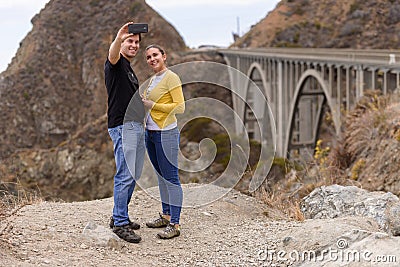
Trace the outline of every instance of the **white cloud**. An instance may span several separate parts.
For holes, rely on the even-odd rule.
[[[0,72],[6,69],[7,65],[15,54],[19,46],[19,44],[32,27],[31,18],[41,10],[49,0],[0,0],[0,35],[3,40],[0,44]]]
[[[214,6],[223,6],[225,5],[230,7],[235,6],[242,6],[255,5],[255,9],[257,5],[258,4],[263,3],[264,5],[266,0],[199,0],[184,0],[186,1],[180,0],[146,0],[146,3],[152,6],[156,6],[158,8],[171,8],[175,6],[182,7],[208,6],[211,8]]]
[[[29,9],[40,9],[42,6],[43,8],[48,1],[49,3],[49,0],[33,0],[35,1],[29,0],[11,0],[13,1],[7,0],[0,0],[0,9],[20,8]]]

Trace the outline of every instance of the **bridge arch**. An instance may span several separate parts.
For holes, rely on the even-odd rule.
[[[253,62],[250,66],[247,73],[247,77],[249,77],[251,81],[255,82],[257,86],[262,86],[262,89],[261,87],[263,93],[266,97],[269,103],[270,101],[271,103],[271,93],[270,91],[271,89],[267,82],[265,71],[262,67],[258,62]],[[247,84],[246,88],[247,88],[248,91],[249,84]]]
[[[271,122],[268,120],[266,125],[260,125],[260,122],[269,118],[269,113],[268,104],[271,103],[270,92],[271,89],[268,85],[266,78],[265,71],[262,67],[258,62],[253,62],[249,67],[246,76],[250,78],[246,81],[245,88],[245,107],[243,111],[243,121],[246,126],[249,138],[257,140],[262,142],[262,131],[264,131],[263,126],[266,127]],[[266,104],[265,99],[267,102]]]
[[[327,83],[323,78],[320,72],[314,69],[307,69],[301,76],[296,86],[290,107],[289,116],[289,126],[286,130],[285,150],[289,158],[290,154],[290,151],[297,148],[312,147],[314,148],[318,137],[318,135],[323,117],[323,107],[327,104],[332,114],[332,118],[336,134],[339,135],[341,123],[340,120],[340,109],[333,98],[331,96],[329,92],[329,87]],[[293,142],[293,136],[296,126],[296,115],[305,111],[309,113],[311,125],[306,125],[311,135],[309,140],[302,140],[301,146]],[[306,103],[301,106],[301,98],[309,96],[314,98],[318,100],[316,104],[312,99],[309,102],[310,106]],[[311,88],[310,83],[317,86],[315,88]],[[301,129],[297,129],[300,136],[301,134]],[[301,127],[298,124],[297,127]]]

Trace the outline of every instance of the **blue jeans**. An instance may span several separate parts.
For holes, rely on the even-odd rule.
[[[170,222],[173,224],[179,224],[181,210],[183,197],[183,193],[178,174],[178,156],[180,136],[178,128],[177,127],[173,129],[164,131],[152,131],[146,130],[145,138],[147,151],[151,162],[156,172],[158,179],[159,190],[162,203],[162,210],[163,214],[171,216]]]
[[[125,225],[129,223],[128,208],[136,183],[136,180],[140,178],[142,171],[144,160],[145,145],[144,144],[144,129],[142,123],[134,122],[130,122],[113,128],[109,128],[108,131],[113,142],[115,162],[116,164],[116,173],[114,177],[114,204],[113,213],[114,225],[119,226]]]

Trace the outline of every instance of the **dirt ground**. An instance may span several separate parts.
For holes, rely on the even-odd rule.
[[[183,208],[181,218],[182,231],[180,236],[171,240],[160,240],[155,237],[159,229],[150,229],[145,226],[145,222],[157,215],[161,207],[160,203],[144,191],[135,191],[130,207],[131,220],[136,220],[142,225],[137,232],[143,239],[138,245],[119,240],[118,245],[110,243],[102,245],[94,239],[86,237],[83,233],[85,226],[90,222],[102,227],[111,234],[108,224],[113,204],[112,198],[84,202],[66,203],[44,202],[26,206],[10,217],[0,222],[0,265],[5,266],[158,266],[162,265],[175,266],[259,266],[266,263],[259,260],[259,251],[264,248],[267,240],[274,240],[274,234],[295,226],[295,222],[274,221],[263,215],[265,210],[264,205],[255,199],[232,190],[217,200],[207,205],[187,207]],[[191,196],[200,199],[215,193],[208,190],[205,195],[199,194]]]
[[[161,240],[155,237],[159,229],[150,229],[145,226],[145,222],[157,216],[161,206],[157,199],[157,188],[136,191],[130,205],[130,217],[141,224],[141,228],[136,231],[143,239],[139,244],[125,242],[114,235],[108,225],[113,205],[113,198],[74,203],[44,202],[26,206],[0,222],[0,266],[167,266],[294,266],[298,267],[321,266],[329,267],[344,266],[358,267],[371,266],[399,267],[400,255],[397,249],[400,245],[400,238],[391,236],[380,229],[372,218],[354,216],[328,219],[311,219],[302,222],[268,218],[265,214],[273,215],[274,211],[256,199],[233,190],[229,191],[215,186],[204,187],[200,185],[184,184],[184,206],[181,216],[182,231],[179,237],[169,240]],[[324,251],[352,253],[369,252],[368,259],[347,260],[318,255]],[[294,255],[308,255],[314,251],[317,258],[301,260]],[[345,247],[339,247],[339,241],[347,243]],[[93,228],[88,231],[88,224]]]

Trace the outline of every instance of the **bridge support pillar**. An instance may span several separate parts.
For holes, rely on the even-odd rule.
[[[278,101],[278,105],[277,109],[278,113],[277,123],[278,121],[277,130],[277,150],[276,152],[279,157],[283,157],[287,155],[286,154],[283,150],[284,150],[284,145],[285,135],[284,124],[285,120],[284,113],[285,107],[284,107],[283,76],[283,68],[282,63],[280,60],[277,65],[277,76],[278,74],[277,81]]]
[[[357,78],[356,95],[357,99],[358,99],[364,95],[364,72],[360,66],[357,70]]]

